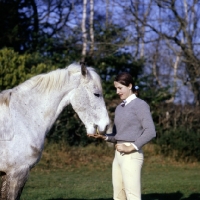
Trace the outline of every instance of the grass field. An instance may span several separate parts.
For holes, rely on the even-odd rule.
[[[63,150],[52,155],[48,149],[44,152],[43,157],[39,164],[32,170],[29,179],[24,188],[21,199],[24,200],[91,200],[112,200],[111,164],[113,157],[113,149],[109,150],[107,157],[105,154],[109,149],[104,149],[100,151],[98,149],[92,152],[91,149],[85,148],[87,149],[71,149],[70,153]],[[142,200],[200,200],[200,163],[192,163],[176,162],[164,157],[153,155],[147,152],[142,172]]]

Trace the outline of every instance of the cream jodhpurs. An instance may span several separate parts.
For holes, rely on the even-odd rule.
[[[143,161],[143,154],[142,150],[141,150],[128,154],[121,155],[116,149],[115,154],[115,156],[113,161],[112,170],[112,178],[114,197],[113,195],[114,200],[141,200],[141,172]]]

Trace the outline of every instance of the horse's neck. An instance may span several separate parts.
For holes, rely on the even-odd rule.
[[[26,125],[26,126],[31,128],[33,125],[37,129],[35,134],[39,133],[40,134],[46,134],[53,124],[60,113],[62,112],[63,108],[69,104],[69,97],[70,91],[74,88],[69,86],[70,87],[66,90],[55,91],[48,93],[40,94],[36,92],[32,91],[28,92],[19,92],[15,91],[13,95],[12,101],[10,106],[11,106],[14,111],[14,116],[16,119],[19,118],[23,120]]]

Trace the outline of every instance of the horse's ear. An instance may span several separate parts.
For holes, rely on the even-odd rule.
[[[84,62],[80,62],[81,68],[81,72],[83,76],[86,76],[87,72],[86,63]]]

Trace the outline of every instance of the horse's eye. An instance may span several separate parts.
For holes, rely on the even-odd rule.
[[[96,93],[94,93],[95,96],[100,97],[100,94]]]

